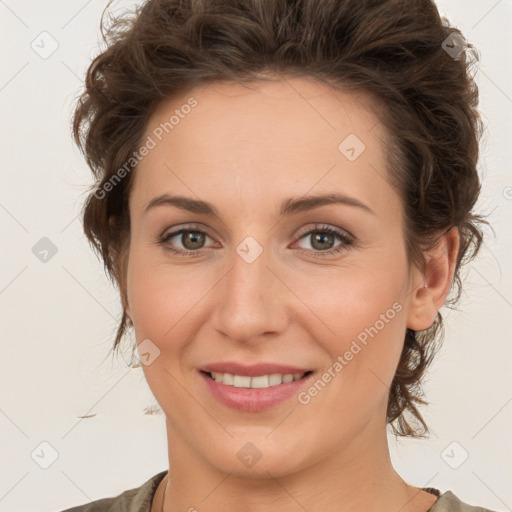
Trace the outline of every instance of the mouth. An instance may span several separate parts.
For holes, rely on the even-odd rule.
[[[254,376],[240,375],[217,372],[209,372],[201,370],[201,372],[207,376],[212,380],[219,383],[237,388],[264,389],[289,383],[296,382],[313,373],[312,371],[308,371],[300,373],[288,373],[284,374],[280,373],[273,373]]]
[[[217,371],[199,370],[199,375],[204,383],[210,397],[215,399],[217,403],[240,412],[248,412],[253,413],[266,411],[277,407],[294,397],[313,380],[315,372],[310,370],[291,373],[262,373],[255,371],[243,373],[253,373],[253,375],[243,375]]]

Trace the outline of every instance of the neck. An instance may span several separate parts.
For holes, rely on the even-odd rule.
[[[192,447],[181,441],[183,437],[174,432],[171,425],[167,421],[170,468],[168,478],[164,479],[161,493],[162,499],[157,509],[151,512],[173,512],[179,510],[210,512],[221,510],[244,510],[248,512],[295,512],[300,508],[310,511],[336,512],[353,510],[376,512],[385,509],[407,512],[425,512],[435,501],[435,497],[405,483],[396,472],[391,463],[385,428],[380,425],[367,424],[357,437],[337,452],[333,452],[318,462],[292,474],[276,477],[269,470],[257,477],[238,474],[234,471],[220,471],[205,462]],[[166,488],[165,504],[162,494]],[[375,432],[383,432],[379,437]]]

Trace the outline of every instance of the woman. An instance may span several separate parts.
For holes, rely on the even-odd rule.
[[[138,488],[70,510],[189,511],[394,510],[404,512],[485,511],[462,502],[453,492],[410,486],[393,470],[385,432],[387,424],[400,436],[420,436],[429,430],[416,406],[422,402],[420,383],[441,337],[442,319],[439,311],[453,290],[455,303],[460,294],[460,268],[480,250],[483,218],[472,211],[481,189],[476,169],[481,123],[477,110],[478,94],[469,70],[476,57],[457,29],[448,26],[431,0],[148,0],[132,18],[120,18],[108,29],[107,48],[93,61],[74,118],[74,133],[97,180],[84,207],[84,230],[120,291],[124,311],[113,349],[132,326],[146,379],[166,416],[169,467]]]

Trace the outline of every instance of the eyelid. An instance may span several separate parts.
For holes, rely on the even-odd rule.
[[[343,236],[347,238],[355,241],[355,236],[350,233],[350,232],[346,230],[330,224],[324,223],[313,223],[313,227],[306,227],[302,230],[301,230],[297,236],[297,238],[301,238],[305,235],[317,231],[331,231],[339,236]]]
[[[176,226],[170,227],[165,229],[160,236],[160,238],[166,237],[172,233],[175,237],[178,232],[183,231],[195,231],[202,232],[209,236],[212,240],[214,237],[210,234],[209,229],[201,224],[191,223],[186,223],[184,224],[180,224]]]

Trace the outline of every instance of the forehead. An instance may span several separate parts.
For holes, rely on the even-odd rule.
[[[333,187],[361,196],[373,195],[378,202],[378,187],[385,187],[386,165],[385,156],[386,132],[378,117],[375,102],[366,94],[339,91],[311,78],[295,78],[253,82],[244,85],[227,81],[198,86],[178,96],[162,102],[148,121],[144,138],[151,137],[156,145],[137,166],[133,191],[134,201],[140,205],[155,195],[176,190],[200,196],[211,195],[211,191],[233,191],[234,184],[242,192],[251,190],[252,195],[302,195],[315,186],[315,192],[332,191]]]
[[[175,136],[188,127],[194,130],[196,137],[207,143],[211,139],[221,138],[234,128],[237,142],[245,138],[250,146],[250,136],[293,144],[302,139],[310,140],[318,146],[318,139],[325,138],[327,148],[345,133],[353,133],[363,139],[379,125],[376,101],[368,94],[361,92],[336,90],[324,83],[309,77],[291,77],[278,80],[256,81],[243,84],[231,81],[222,81],[198,86],[183,94],[161,102],[149,120],[146,130],[147,134],[169,121],[173,113],[180,114],[179,119],[175,116],[171,130],[164,130],[163,138],[172,131]],[[384,136],[382,125],[377,128],[375,135]],[[186,105],[193,99],[197,105],[191,109]],[[288,132],[283,133],[281,128],[289,128]],[[224,143],[229,144],[229,140],[225,138]]]

